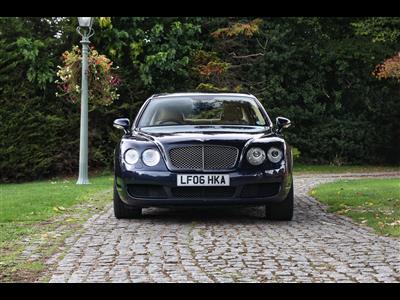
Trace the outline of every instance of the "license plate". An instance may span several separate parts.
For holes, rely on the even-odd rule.
[[[229,175],[225,174],[178,174],[177,177],[177,186],[229,186],[230,184],[230,179]]]

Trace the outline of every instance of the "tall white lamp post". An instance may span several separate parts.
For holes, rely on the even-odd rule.
[[[94,30],[92,29],[93,17],[78,17],[79,26],[77,27],[77,31],[82,37],[81,43],[82,45],[82,63],[81,106],[80,142],[79,165],[79,177],[76,184],[89,184],[88,173],[88,57],[89,45],[90,43],[89,38],[94,34]]]

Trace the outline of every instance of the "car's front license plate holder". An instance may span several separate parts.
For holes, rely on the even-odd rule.
[[[177,186],[229,186],[230,184],[230,178],[228,174],[178,174],[177,177]]]

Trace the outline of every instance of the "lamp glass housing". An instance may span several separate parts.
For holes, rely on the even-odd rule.
[[[82,28],[89,28],[89,30],[92,26],[93,18],[91,17],[78,17],[79,26]]]

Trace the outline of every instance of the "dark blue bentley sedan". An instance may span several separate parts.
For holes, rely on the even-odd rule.
[[[125,131],[115,151],[114,211],[116,218],[139,218],[143,207],[186,205],[265,205],[266,219],[275,220],[291,220],[293,213],[292,151],[281,135],[281,129],[290,126],[290,120],[278,116],[275,127],[258,99],[251,94],[221,93],[175,93],[154,95],[145,101],[132,125],[129,119],[123,118],[114,120],[114,126]]]

